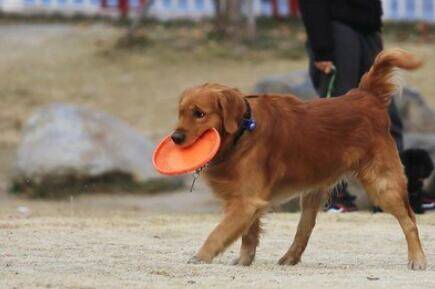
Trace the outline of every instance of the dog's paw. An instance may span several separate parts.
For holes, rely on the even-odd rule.
[[[427,265],[427,261],[426,261],[425,257],[422,257],[422,258],[411,260],[409,260],[408,264],[408,268],[411,270],[418,271],[422,270],[426,270]]]
[[[235,259],[231,262],[231,265],[246,266],[250,266],[252,263],[254,259],[254,256],[252,256],[247,257],[239,257]]]
[[[190,264],[208,264],[212,262],[204,260],[203,260],[196,256],[194,256],[190,258],[187,263]]]
[[[295,265],[299,263],[300,261],[300,257],[295,257],[287,254],[283,256],[278,262],[279,265]]]

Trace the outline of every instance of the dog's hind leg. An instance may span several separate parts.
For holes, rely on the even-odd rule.
[[[240,251],[240,256],[233,261],[232,264],[235,265],[250,266],[253,261],[255,257],[256,249],[258,245],[261,231],[261,223],[259,218],[257,218],[245,233],[242,234],[242,239]]]
[[[406,178],[401,167],[400,159],[393,157],[391,162],[387,167],[383,166],[381,170],[372,166],[364,172],[360,174],[359,178],[366,191],[371,197],[384,211],[392,214],[398,221],[405,235],[408,246],[408,268],[414,270],[424,270],[427,265],[426,259],[420,241],[414,214],[410,206],[406,189]]]
[[[316,219],[321,202],[323,194],[322,192],[313,192],[301,196],[301,215],[294,240],[288,251],[286,253],[279,261],[278,264],[283,265],[295,265],[300,262],[302,254],[307,246],[308,241],[316,222]]]
[[[267,202],[260,199],[244,197],[232,201],[226,206],[225,215],[221,222],[212,232],[196,255],[190,259],[188,263],[210,263],[214,257],[223,252],[225,248],[235,241],[238,238],[264,213],[267,208]]]

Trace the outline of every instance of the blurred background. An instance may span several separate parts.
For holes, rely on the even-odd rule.
[[[245,92],[291,92],[305,99],[315,95],[306,72],[308,64],[305,48],[306,35],[300,19],[296,0],[13,0],[0,0],[0,214],[6,216],[90,214],[105,214],[109,212],[177,213],[216,212],[218,207],[211,194],[201,181],[190,193],[191,176],[168,178],[157,175],[151,165],[151,155],[157,141],[170,132],[177,118],[177,100],[184,88],[205,82],[218,82],[237,87]],[[425,148],[435,159],[435,0],[383,0],[385,46],[404,48],[423,58],[426,66],[404,76],[407,86],[402,96],[397,99],[406,130],[405,146]],[[362,209],[370,206],[357,185],[351,188]],[[427,192],[434,194],[435,181],[434,176],[425,183]],[[289,205],[286,210],[295,210],[297,205]]]

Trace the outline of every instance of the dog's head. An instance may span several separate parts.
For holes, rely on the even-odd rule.
[[[215,128],[220,132],[222,139],[235,133],[238,129],[244,110],[243,94],[236,89],[224,85],[207,83],[203,85],[193,87],[186,90],[182,93],[179,104],[179,119],[176,128],[171,137],[175,144],[186,147],[194,143],[197,138],[210,128]]]

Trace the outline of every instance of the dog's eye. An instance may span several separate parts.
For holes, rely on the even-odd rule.
[[[202,111],[198,109],[194,109],[193,111],[193,115],[194,117],[199,119],[204,117],[205,115],[206,114]]]

